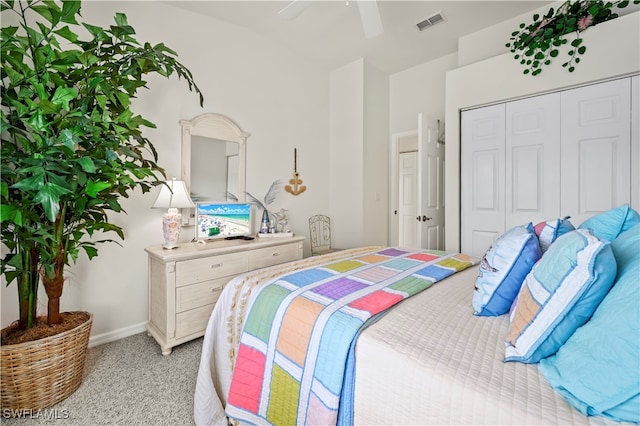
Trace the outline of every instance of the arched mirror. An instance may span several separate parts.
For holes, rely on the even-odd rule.
[[[180,120],[182,132],[182,164],[181,177],[191,194],[194,201],[227,201],[226,193],[233,193],[240,201],[244,201],[246,186],[246,143],[249,133],[242,131],[236,123],[224,115],[213,113],[206,113],[189,120]],[[183,225],[193,224],[193,219],[189,220],[193,215],[183,215]]]

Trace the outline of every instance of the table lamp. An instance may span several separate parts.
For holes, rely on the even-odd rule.
[[[157,198],[152,208],[167,208],[168,212],[163,215],[163,233],[165,241],[163,248],[168,249],[172,249],[178,247],[178,242],[181,229],[181,215],[178,209],[195,207],[187,191],[184,181],[173,179],[168,181],[162,186]]]

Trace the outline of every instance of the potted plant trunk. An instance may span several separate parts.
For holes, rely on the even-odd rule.
[[[103,236],[111,232],[124,239],[122,228],[109,222],[108,212],[122,212],[120,201],[138,186],[145,193],[163,181],[164,171],[158,166],[156,149],[142,133],[142,128],[156,126],[131,110],[131,101],[139,89],[146,86],[145,75],[153,72],[167,77],[175,73],[186,80],[190,89],[199,94],[201,106],[204,100],[189,70],[176,60],[177,54],[163,44],[138,43],[125,15],[116,14],[114,23],[108,29],[79,22],[81,1],[2,1],[1,64],[1,152],[0,215],[3,252],[0,267],[8,283],[17,282],[19,301],[19,320],[3,330],[0,356],[2,409],[15,413],[46,408],[64,399],[81,384],[92,318],[87,312],[60,313],[60,298],[63,292],[65,269],[83,252],[91,259],[98,255],[97,245],[114,240]],[[37,317],[38,286],[42,283],[49,301],[46,321]]]

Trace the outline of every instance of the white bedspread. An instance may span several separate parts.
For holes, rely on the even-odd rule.
[[[474,316],[471,301],[477,266],[461,272],[402,302],[375,324],[366,329],[359,338],[356,348],[355,424],[616,424],[599,417],[586,418],[570,406],[546,382],[535,365],[503,362],[504,350],[503,340],[509,325],[507,316],[495,318]],[[269,268],[235,278],[227,285],[211,316],[205,336],[194,401],[194,417],[197,425],[226,424],[224,406],[231,379],[231,365],[246,309],[265,279],[339,258],[372,250],[368,248],[335,253]]]
[[[543,424],[547,425],[606,424],[618,424],[599,417],[585,417],[567,403],[545,380],[535,365],[512,362],[504,363],[504,339],[509,327],[508,316],[494,317],[474,317],[471,303],[477,266],[459,273],[403,302],[361,335],[356,346],[355,424],[501,424],[518,425]]]

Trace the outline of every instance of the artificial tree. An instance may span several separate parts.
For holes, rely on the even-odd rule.
[[[177,54],[163,44],[138,43],[124,13],[116,13],[114,23],[107,28],[80,22],[81,1],[58,2],[43,0],[13,1],[1,0],[1,14],[16,14],[19,26],[6,26],[4,17],[1,35],[1,181],[0,185],[2,242],[7,248],[0,265],[8,283],[17,281],[20,310],[19,326],[25,329],[35,325],[38,284],[41,279],[48,297],[48,324],[61,322],[59,301],[62,294],[65,267],[76,261],[82,249],[91,260],[98,254],[98,243],[117,241],[106,237],[104,233],[113,233],[124,240],[123,229],[109,221],[109,212],[123,212],[120,201],[138,187],[144,192],[163,182],[164,170],[157,164],[157,153],[151,141],[143,135],[142,128],[156,126],[132,111],[132,100],[141,88],[146,88],[145,76],[154,73],[167,77],[176,74],[187,81],[189,89],[199,94],[200,106],[204,100],[189,70],[177,60]]]

